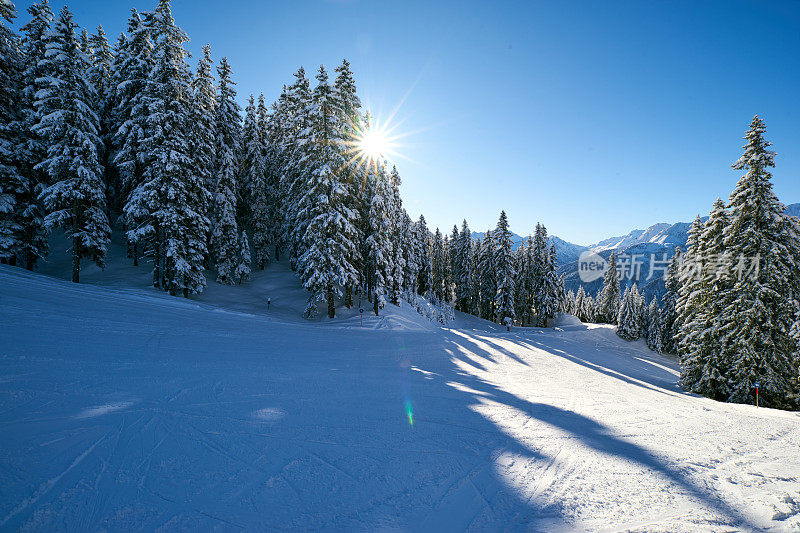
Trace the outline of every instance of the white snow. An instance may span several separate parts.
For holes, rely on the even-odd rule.
[[[458,313],[454,329],[443,329],[406,308],[387,307],[384,317],[374,318],[366,304],[364,328],[356,308],[340,318],[309,323],[301,318],[306,296],[284,264],[254,272],[250,286],[223,287],[211,282],[200,299],[186,301],[146,288],[149,274],[112,257],[107,272],[84,271],[81,285],[0,265],[0,530],[128,530],[403,529],[436,531],[472,529],[714,531],[769,529],[777,531],[800,530],[800,416],[796,413],[719,403],[684,393],[676,387],[677,362],[649,351],[642,341],[624,343],[609,326],[585,325],[562,315],[556,329],[504,328]]]

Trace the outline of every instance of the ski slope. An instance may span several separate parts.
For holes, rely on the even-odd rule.
[[[238,530],[311,529],[460,531],[466,529],[633,531],[800,531],[800,417],[797,413],[718,403],[681,392],[676,386],[677,364],[640,344],[620,341],[609,326],[581,325],[565,318],[557,330],[517,329],[509,333],[489,323],[460,314],[452,330],[437,327],[407,308],[388,308],[381,318],[368,315],[362,328],[355,310],[335,320],[302,321],[303,295],[284,265],[257,273],[248,287],[210,287],[197,301],[173,298],[146,287],[147,272],[112,261],[106,273],[83,272],[81,285],[0,265],[0,530]],[[274,300],[269,313],[263,305],[267,294]]]

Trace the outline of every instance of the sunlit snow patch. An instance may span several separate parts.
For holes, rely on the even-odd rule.
[[[286,412],[282,409],[277,407],[269,407],[260,409],[254,412],[254,417],[260,420],[269,422],[273,422],[278,420],[286,416]]]
[[[123,402],[117,402],[91,407],[84,410],[74,418],[81,419],[93,418],[124,409],[136,403],[132,401],[125,401]]]

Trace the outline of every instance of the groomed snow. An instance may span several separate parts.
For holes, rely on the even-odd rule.
[[[407,308],[389,308],[379,320],[367,311],[363,328],[356,310],[337,320],[302,321],[303,294],[284,265],[256,273],[252,285],[229,288],[210,283],[208,292],[196,301],[173,298],[146,287],[147,271],[112,262],[106,273],[83,272],[81,285],[0,265],[0,530],[127,530],[404,529],[438,531],[477,529],[694,531],[699,530],[800,530],[800,416],[796,413],[719,403],[680,392],[676,385],[677,364],[642,345],[619,340],[611,327],[580,324],[566,316],[554,330],[505,329],[459,313],[454,330],[437,327]],[[267,294],[273,299],[269,313],[264,307]]]

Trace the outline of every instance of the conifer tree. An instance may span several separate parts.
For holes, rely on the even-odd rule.
[[[635,340],[639,338],[640,332],[642,327],[641,322],[640,298],[637,286],[634,284],[626,289],[619,308],[617,323],[618,324],[617,331],[618,336],[626,340]]]
[[[473,275],[472,268],[473,242],[471,232],[465,219],[463,220],[461,230],[456,239],[454,247],[454,270],[453,274],[456,287],[456,298],[457,308],[462,311],[469,313],[472,309],[471,299],[472,295]]]
[[[765,123],[756,115],[745,136],[744,155],[733,165],[734,169],[746,171],[729,198],[730,222],[726,229],[723,240],[725,249],[737,263],[728,280],[731,288],[724,294],[721,311],[720,335],[723,339],[723,358],[730,362],[729,383],[729,400],[737,402],[749,401],[750,391],[755,382],[760,382],[764,405],[781,406],[786,402],[798,371],[791,354],[793,345],[789,332],[795,318],[793,306],[798,294],[798,247],[795,221],[784,214],[785,208],[772,191],[770,167],[774,166],[774,152],[769,150],[770,143],[764,137]],[[747,261],[752,268],[754,261],[758,261],[758,269],[744,267]]]
[[[478,280],[479,294],[479,313],[482,319],[494,320],[495,316],[497,288],[498,283],[496,275],[495,264],[495,246],[493,234],[491,230],[487,230],[484,235],[479,250],[477,270],[479,278]]]
[[[399,231],[405,236],[403,251],[403,258],[405,263],[404,276],[404,286],[405,290],[411,293],[416,293],[420,267],[417,252],[416,224],[410,218],[407,212],[403,209],[402,214],[402,218]]]
[[[127,230],[127,236],[134,265],[138,265],[139,255],[153,236],[153,226],[148,223],[149,210],[146,204],[143,187],[145,170],[151,162],[151,153],[142,144],[151,135],[150,113],[148,96],[149,80],[153,67],[153,44],[149,16],[144,19],[133,9],[128,23],[127,34],[118,47],[118,54],[114,63],[113,82],[116,87],[113,113],[114,123],[113,142],[116,151],[113,160],[119,174],[119,183],[123,221]]]
[[[432,290],[431,269],[429,250],[431,237],[424,216],[421,215],[415,226],[414,253],[418,269],[416,285],[418,294],[424,296]]]
[[[204,199],[204,210],[208,221],[205,228],[205,251],[203,259],[203,266],[208,269],[210,262],[209,252],[211,248],[211,226],[210,215],[213,211],[212,191],[216,191],[216,181],[214,173],[216,98],[212,67],[211,50],[209,45],[204,45],[191,86],[191,104],[190,108],[191,124],[190,152],[193,165],[194,179],[203,187],[196,192]]]
[[[76,25],[66,6],[61,12],[53,30],[46,34],[46,52],[41,65],[47,76],[36,96],[36,105],[39,121],[33,129],[46,141],[47,149],[46,157],[37,167],[47,171],[51,184],[41,194],[47,213],[43,224],[48,228],[59,226],[66,228],[72,240],[72,282],[79,282],[81,258],[87,257],[103,268],[111,231],[105,211],[105,190],[97,154],[98,139],[98,118],[92,108],[94,92],[87,78],[89,60],[80,47],[75,31]]]
[[[665,292],[662,298],[662,306],[660,311],[658,352],[674,354],[676,351],[675,342],[676,304],[679,287],[680,266],[682,261],[682,252],[680,248],[677,248],[671,260],[667,271],[664,276],[665,282]]]
[[[400,296],[404,289],[407,255],[410,244],[409,236],[406,230],[404,221],[407,217],[403,208],[399,190],[401,179],[397,170],[393,165],[389,180],[391,191],[390,214],[391,223],[393,258],[392,283],[390,298],[392,303],[399,306],[401,302]]]
[[[251,268],[251,257],[250,248],[246,231],[243,230],[239,240],[239,252],[238,263],[235,272],[235,277],[240,285],[244,282],[250,280]]]
[[[432,295],[440,302],[446,301],[447,289],[447,262],[444,238],[438,227],[431,240],[429,251],[431,270],[431,281],[432,285],[431,290]]]
[[[213,236],[213,246],[216,268],[218,273],[217,282],[224,284],[233,284],[238,252],[237,246],[238,228],[236,219],[237,195],[237,159],[240,147],[241,133],[239,113],[239,107],[235,100],[236,94],[231,77],[231,69],[226,57],[223,57],[217,70],[219,82],[215,122],[216,135],[214,169],[216,177],[215,210],[216,214]]]
[[[312,135],[314,131],[311,126],[312,99],[309,81],[304,70],[301,66],[294,75],[296,80],[282,94],[279,117],[281,134],[279,138],[279,143],[282,162],[281,179],[281,189],[283,221],[282,243],[288,250],[291,268],[296,268],[298,258],[303,254],[304,238],[309,219],[301,216],[300,201],[309,191],[309,182],[306,178],[306,170],[305,160],[311,157],[314,146]]]
[[[543,284],[543,297],[540,302],[539,312],[540,326],[546,326],[548,321],[554,318],[561,304],[563,297],[563,285],[560,278],[557,274],[557,253],[554,245],[551,245],[548,254],[545,259],[544,267],[542,273],[544,277]],[[543,225],[542,230],[547,232]]]
[[[367,258],[370,273],[372,292],[373,310],[377,316],[386,303],[386,295],[393,285],[393,270],[392,265],[393,251],[391,239],[391,223],[388,204],[391,194],[387,177],[384,172],[380,170],[377,174],[373,193],[371,199],[368,217],[369,235],[366,240]]]
[[[257,267],[262,269],[270,262],[271,256],[269,248],[271,244],[271,194],[265,157],[265,130],[264,117],[260,117],[253,95],[250,95],[246,109],[243,131],[243,148],[244,156],[242,164],[242,175],[245,176],[244,181],[250,189],[250,210],[252,215],[251,224],[253,231],[253,242]]]
[[[620,302],[620,287],[619,278],[616,266],[616,258],[614,253],[612,253],[609,260],[604,277],[602,288],[597,298],[598,311],[599,315],[598,317],[599,321],[611,324],[616,323]]]
[[[98,115],[99,123],[99,136],[102,142],[98,148],[99,158],[104,171],[104,180],[107,190],[107,205],[110,209],[114,207],[115,200],[119,195],[118,174],[115,167],[112,163],[113,153],[114,120],[112,115],[115,99],[115,92],[112,76],[112,66],[114,59],[112,51],[102,26],[98,26],[95,33],[87,37],[88,52],[91,64],[87,74],[89,81],[96,91],[94,106]]]
[[[501,211],[497,226],[493,233],[494,243],[494,265],[498,283],[495,298],[495,320],[499,323],[504,323],[509,318],[512,322],[516,317],[514,300],[516,275],[514,268],[511,233],[508,227],[508,222],[505,211]]]
[[[23,227],[20,220],[19,211],[24,208],[21,204],[28,185],[18,153],[23,143],[22,134],[24,127],[20,96],[20,80],[23,63],[19,53],[19,38],[5,23],[12,22],[17,13],[14,5],[9,2],[0,4],[0,157],[0,214],[0,259],[3,263],[16,262],[17,255],[21,252]]]
[[[658,306],[657,299],[654,297],[651,301],[648,307],[648,319],[647,342],[649,348],[654,351],[658,351],[658,343],[660,335],[660,310]]]
[[[160,0],[154,12],[148,15],[147,19],[153,41],[152,67],[138,105],[146,109],[146,137],[138,141],[139,148],[143,153],[135,156],[146,162],[141,182],[131,193],[125,208],[127,220],[136,222],[136,226],[127,233],[135,242],[146,236],[151,236],[154,285],[174,295],[180,292],[187,298],[189,294],[202,292],[205,286],[203,262],[206,253],[207,213],[208,193],[196,172],[191,150],[191,77],[186,60],[187,53],[183,46],[189,37],[176,25],[172,16],[169,0]]]
[[[688,233],[687,245],[679,275],[676,305],[675,344],[679,354],[682,358],[696,351],[699,332],[697,328],[696,318],[700,307],[701,293],[700,289],[702,265],[705,259],[701,241],[704,226],[698,214]]]
[[[9,175],[9,181],[4,182],[3,191],[12,195],[14,202],[13,210],[9,212],[10,224],[3,230],[5,235],[11,235],[11,242],[4,247],[0,246],[0,261],[5,257],[13,263],[18,255],[23,260],[27,269],[33,270],[39,260],[48,256],[47,230],[44,219],[45,214],[41,199],[41,193],[47,185],[49,178],[46,171],[36,166],[47,157],[46,141],[34,130],[39,118],[36,102],[36,92],[45,87],[44,78],[46,65],[43,61],[46,47],[46,35],[51,29],[53,14],[47,0],[43,0],[32,5],[27,10],[32,19],[21,28],[22,34],[20,45],[19,67],[21,71],[19,78],[18,122],[10,121],[8,131],[16,140],[8,160],[16,169],[17,175]],[[13,82],[7,86],[11,91],[14,87]]]
[[[338,123],[334,101],[326,70],[321,66],[316,77],[318,81],[308,113],[309,127],[309,151],[305,160],[305,195],[300,199],[298,216],[306,221],[303,239],[303,253],[298,262],[301,278],[310,295],[305,315],[310,318],[316,313],[316,302],[324,298],[327,302],[329,319],[335,317],[335,296],[341,296],[343,287],[357,284],[358,274],[350,259],[359,254],[356,229],[352,222],[356,214],[347,206],[348,191],[338,172],[343,163],[340,150],[335,146]]]
[[[576,294],[575,301],[575,315],[583,322],[588,322],[589,320],[585,312],[585,300],[586,298],[585,291],[582,285],[580,285]]]

